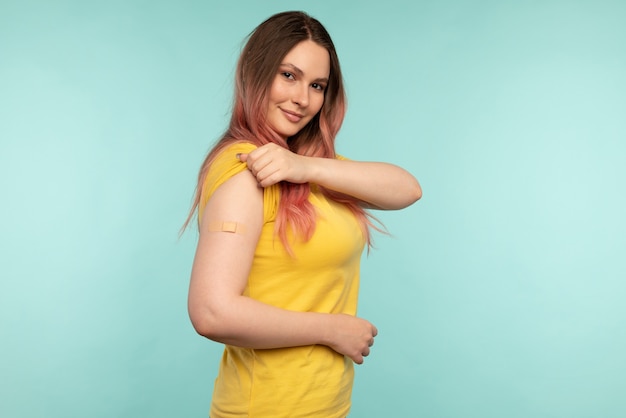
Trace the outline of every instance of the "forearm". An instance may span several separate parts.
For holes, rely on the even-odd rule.
[[[242,347],[257,349],[270,349],[294,347],[308,345],[325,345],[342,355],[346,355],[359,364],[363,362],[363,357],[368,355],[377,333],[377,328],[367,320],[350,315],[289,311],[268,305],[244,296],[237,295],[229,298],[220,298],[220,302],[198,305],[189,311],[196,331],[207,338],[222,343]],[[191,303],[190,308],[195,305]]]
[[[307,157],[309,168],[309,182],[318,184],[329,189],[343,193],[354,197],[380,209],[401,209],[410,205],[419,199],[422,193],[419,183],[412,175],[402,168],[391,164],[379,162],[361,162],[321,158]]]
[[[326,188],[352,196],[375,208],[386,209],[401,209],[413,203],[421,197],[421,188],[417,180],[405,170],[395,165],[379,162],[362,162],[305,156],[296,154],[275,144],[267,144],[247,154],[241,154],[240,159],[247,164],[250,171],[262,187],[268,187],[281,181],[300,183],[308,182],[318,184]]]
[[[266,349],[321,344],[330,345],[329,331],[331,328],[332,315],[323,313],[290,311],[271,306],[245,296],[236,295],[229,298],[207,304],[200,309],[190,311],[193,325],[198,333],[212,340],[231,345],[259,349]]]

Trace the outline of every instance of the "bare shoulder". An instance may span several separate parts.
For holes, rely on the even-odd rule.
[[[217,188],[213,194],[208,200],[200,226],[201,233],[215,227],[216,222],[229,222],[240,223],[248,228],[255,229],[256,224],[260,228],[263,216],[263,188],[260,187],[252,174],[248,170],[244,170],[229,179]]]

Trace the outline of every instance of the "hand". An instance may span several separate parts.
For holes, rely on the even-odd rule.
[[[248,168],[257,180],[260,186],[267,187],[278,183],[281,181],[287,181],[293,183],[304,183],[308,181],[309,162],[310,158],[296,154],[276,144],[271,143],[262,146],[247,154],[239,154],[240,161],[245,162]]]
[[[365,357],[369,355],[371,346],[374,344],[374,338],[378,332],[375,326],[368,321],[360,318],[344,314],[331,315],[331,320],[327,345],[338,353],[348,356],[357,364],[362,364]]]

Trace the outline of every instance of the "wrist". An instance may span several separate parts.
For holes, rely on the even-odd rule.
[[[319,336],[319,344],[327,346],[332,346],[333,342],[334,329],[333,320],[333,314],[320,314],[320,327],[321,325]]]
[[[306,164],[307,182],[316,184],[324,186],[326,184],[325,175],[327,175],[328,168],[325,163],[330,160],[325,158],[317,157],[306,157],[305,164]]]

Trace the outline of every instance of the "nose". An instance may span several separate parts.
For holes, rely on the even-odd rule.
[[[292,101],[296,104],[301,107],[307,107],[309,104],[309,89],[307,85],[302,84],[302,85],[297,86],[293,93]]]

